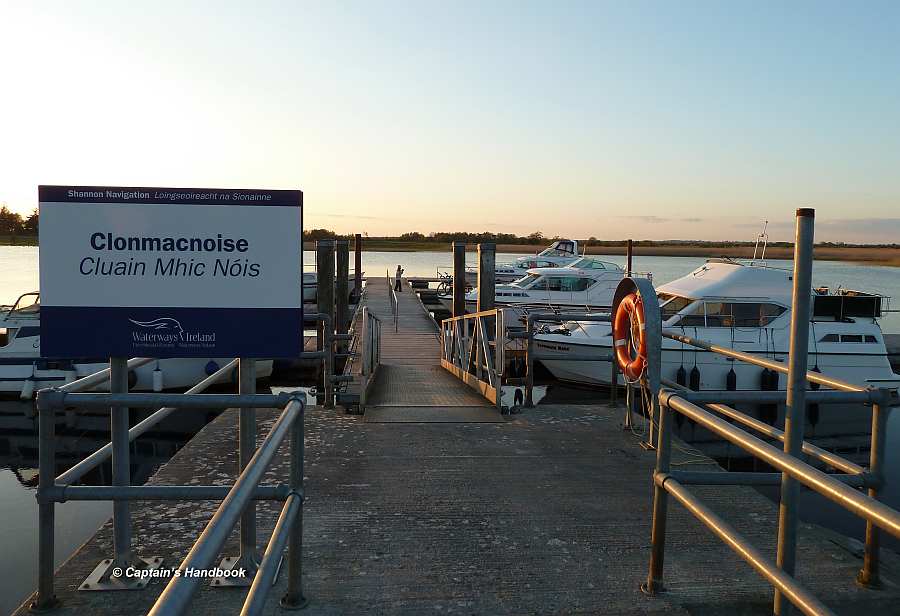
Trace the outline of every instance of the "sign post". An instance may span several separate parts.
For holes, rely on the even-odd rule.
[[[255,391],[255,358],[297,357],[302,350],[302,192],[294,190],[205,189],[77,186],[40,186],[40,224],[41,356],[59,358],[109,357],[112,370],[111,391],[127,393],[127,357],[240,357],[240,393]],[[132,552],[130,520],[127,501],[114,502],[114,558],[102,561],[81,587],[85,590],[116,590],[146,587],[109,573],[126,567],[157,568],[162,559],[137,558]],[[114,486],[130,486],[127,406],[110,409]],[[245,583],[249,584],[256,569],[255,505],[249,505],[242,519],[240,563],[254,563]],[[254,409],[241,409],[239,473],[247,463],[255,445],[256,427]]]

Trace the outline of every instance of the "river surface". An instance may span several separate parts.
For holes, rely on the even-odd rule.
[[[0,404],[0,518],[5,522],[0,528],[0,550],[8,556],[0,561],[0,577],[5,592],[0,593],[0,614],[12,611],[36,585],[37,507],[34,497],[37,459],[37,423],[30,403],[3,400]],[[822,261],[814,264],[814,284],[838,286],[879,293],[900,299],[900,268]],[[195,421],[174,413],[159,430],[140,439],[133,458],[134,482],[143,481],[199,429],[207,418]],[[111,515],[110,503],[72,502],[57,506],[56,537],[56,562],[61,563]],[[11,304],[22,293],[38,290],[38,248],[33,246],[0,246],[0,304]],[[382,276],[401,265],[408,276],[435,276],[439,270],[451,271],[451,253],[443,252],[363,252],[363,269],[366,276]],[[100,416],[79,416],[59,431],[60,450],[70,454],[61,461],[58,473],[108,442],[107,418]],[[862,537],[864,524],[816,495],[808,493],[803,497],[802,517],[827,525],[851,536]],[[661,284],[682,276],[703,263],[702,257],[636,257],[633,264],[636,271],[652,272],[654,283]],[[886,464],[888,479],[884,500],[900,509],[900,416],[897,411],[889,422]],[[889,313],[882,321],[882,329],[887,333],[900,333],[900,313]],[[109,483],[109,468],[101,468],[86,479],[92,483]],[[315,252],[304,251],[304,262],[308,270],[314,266]],[[597,256],[624,266],[624,256]],[[498,253],[497,262],[510,261],[519,255]],[[769,260],[770,265],[790,268],[790,261]],[[474,267],[478,261],[475,253],[467,253],[467,264]]]

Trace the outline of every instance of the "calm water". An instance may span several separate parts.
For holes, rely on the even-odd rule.
[[[9,613],[36,585],[36,530],[37,508],[34,498],[34,483],[37,463],[36,420],[30,419],[31,404],[0,401],[0,518],[5,522],[0,528],[0,551],[17,557],[0,559],[0,574],[5,592],[0,594],[0,613]],[[814,284],[846,287],[878,292],[896,298],[895,306],[900,307],[900,268],[873,266],[834,262],[816,262],[814,269]],[[57,508],[57,563],[62,562],[110,516],[111,506],[106,503],[65,503]],[[22,293],[38,290],[38,247],[0,246],[0,304],[10,304]],[[363,269],[366,276],[381,276],[401,265],[409,276],[434,276],[439,268],[450,271],[451,255],[443,252],[367,252],[363,254]],[[161,426],[160,435],[141,437],[135,456],[135,481],[143,480],[203,424],[187,425],[176,415],[172,416],[174,424]],[[60,431],[61,448],[72,453],[72,458],[63,463],[67,467],[107,442],[109,436],[104,434],[106,418],[85,416]],[[860,538],[865,525],[814,495],[807,494],[803,509],[804,516]],[[634,262],[635,270],[653,273],[654,283],[661,284],[681,276],[703,263],[706,259],[689,257],[637,257]],[[900,508],[900,414],[896,412],[889,422],[887,464],[889,480],[885,492],[885,500]],[[882,327],[886,333],[900,332],[900,314],[892,313],[883,318]],[[97,483],[108,482],[108,470],[102,469],[88,480]],[[309,270],[315,263],[315,253],[304,251],[304,262]],[[603,258],[624,266],[624,256],[608,256]],[[508,261],[519,255],[499,254],[498,262]],[[476,253],[468,253],[467,264],[476,266]],[[790,267],[790,261],[769,261],[771,265]]]

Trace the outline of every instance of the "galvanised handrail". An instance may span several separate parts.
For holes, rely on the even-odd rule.
[[[112,443],[108,443],[57,477],[56,482],[62,484],[72,484],[78,481],[86,474],[110,458],[112,454]],[[128,438],[130,442],[145,433],[167,417],[179,407],[173,406],[161,408],[136,425],[128,431]],[[199,394],[212,385],[219,382],[237,366],[238,360],[234,359],[205,379],[186,391],[185,394]]]
[[[302,510],[302,447],[304,402],[298,397],[287,404],[267,436],[243,471],[178,569],[182,572],[209,569],[241,517],[241,512],[251,500],[254,492],[272,461],[281,443],[291,430],[295,429],[295,436],[292,440],[292,461],[295,455],[299,460],[298,472],[292,476],[292,497],[286,501],[267,550],[268,560],[263,562],[263,575],[270,580],[268,584],[257,583],[252,586],[243,613],[258,613],[262,609],[266,594],[270,591],[275,565],[273,560],[279,544],[286,542],[284,534],[291,533],[289,549],[293,552],[300,550],[300,534],[291,532]],[[148,614],[154,616],[185,613],[194,595],[205,579],[189,575],[176,575],[168,584]],[[289,583],[288,596],[294,604],[304,600],[299,590],[299,570],[289,571]]]
[[[440,324],[441,365],[448,371],[491,401],[502,413],[502,386],[504,374],[506,346],[508,338],[505,323],[503,308],[492,309],[445,319]]]
[[[60,391],[71,392],[78,392],[93,388],[109,381],[111,373],[111,366],[98,371],[71,382],[58,388]],[[126,369],[130,370],[147,364],[157,360],[154,358],[133,358],[128,360]]]
[[[243,613],[258,614],[271,587],[275,556],[288,546],[288,591],[281,603],[287,607],[298,607],[304,604],[301,581],[302,505],[304,395],[284,394],[275,395],[180,394],[76,393],[55,389],[43,389],[38,394],[40,445],[38,501],[39,505],[39,586],[34,608],[49,609],[57,604],[53,591],[54,504],[68,500],[112,500],[116,505],[132,500],[203,500],[223,498],[223,502],[178,571],[207,569],[253,499],[286,500],[278,526],[269,543],[265,558],[256,574],[269,582],[252,584]],[[243,469],[233,487],[225,493],[222,486],[136,486],[115,484],[108,486],[71,486],[54,480],[55,456],[55,411],[70,406],[111,406],[144,403],[151,399],[165,408],[200,409],[214,407],[239,406],[245,408],[268,407],[277,402],[285,402],[285,407],[269,434]],[[146,568],[146,559],[136,559],[131,553],[130,526],[126,508],[124,522],[114,515],[115,559],[101,563],[104,572],[97,584],[111,589],[129,587],[129,580],[114,572],[114,567],[129,568]],[[193,594],[204,577],[180,575],[173,578],[151,612],[155,614],[185,614]],[[290,484],[285,486],[260,486],[263,476],[288,432],[292,432]],[[122,375],[114,358],[112,385],[116,386]],[[114,466],[122,463],[113,447]],[[123,434],[113,434],[114,443],[123,440]],[[163,559],[155,558],[152,567],[160,567]]]
[[[659,335],[733,359],[788,374],[787,392],[715,391],[697,392],[660,388],[661,348],[648,353],[645,382],[656,382],[656,391],[651,391],[651,420],[658,425],[649,575],[643,588],[651,593],[661,590],[667,515],[667,496],[671,494],[775,587],[774,614],[787,615],[792,604],[806,614],[833,614],[795,580],[798,482],[867,521],[864,562],[856,581],[866,587],[878,586],[880,528],[900,538],[900,512],[876,500],[884,481],[883,471],[887,411],[900,404],[897,389],[866,388],[807,369],[807,361],[814,211],[800,208],[797,213],[793,284],[790,352],[787,365],[674,332],[655,330]],[[709,481],[709,473],[671,472],[671,411],[678,412],[781,472],[777,559],[775,563],[766,558],[741,535],[714,514],[683,486],[688,484],[751,485],[759,482],[746,475],[722,473],[722,480]],[[822,404],[847,403],[870,403],[873,411],[869,471],[840,457],[809,446],[803,439],[805,403],[812,401]],[[716,401],[786,403],[785,431],[781,432]],[[697,406],[705,403],[709,408],[762,433],[784,441],[783,451]],[[850,476],[834,477],[799,459],[804,451]],[[825,385],[835,391],[806,392],[809,382]],[[869,494],[863,495],[847,483],[865,486]],[[658,323],[658,313],[651,318]]]

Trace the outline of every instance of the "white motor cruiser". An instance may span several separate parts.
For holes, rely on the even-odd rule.
[[[789,349],[789,327],[791,316],[792,272],[782,269],[727,260],[712,260],[684,277],[657,288],[663,328],[741,351],[785,362]],[[809,341],[809,368],[850,382],[868,386],[897,386],[900,379],[891,369],[879,320],[889,298],[876,294],[840,289],[818,288],[813,291]],[[703,390],[727,390],[730,379],[737,390],[785,389],[786,377],[757,367],[664,338],[662,342],[662,377]],[[608,385],[611,379],[610,361],[566,361],[566,354],[609,356],[612,348],[611,324],[606,323],[568,322],[537,335],[535,345],[542,355],[557,355],[558,359],[541,360],[545,367],[558,379],[588,385]],[[869,428],[868,414],[861,408],[810,405],[809,422],[814,435],[851,433]],[[772,409],[764,409],[757,415],[772,424],[782,420],[780,415],[772,417]]]
[[[550,268],[567,266],[579,258],[578,247],[578,241],[565,239],[556,241],[538,254],[519,257],[512,263],[499,263],[495,265],[495,276],[497,282],[512,282],[524,276],[528,270],[539,268]]]
[[[108,367],[108,358],[53,359],[40,357],[40,297],[38,292],[21,295],[13,306],[0,306],[0,395],[11,394],[30,399],[38,389],[64,384]],[[157,360],[131,370],[129,376],[129,386],[132,391],[153,391],[188,388],[202,380],[229,362],[231,358],[173,358]],[[271,375],[273,364],[271,360],[258,360],[256,364],[258,377],[267,377]]]
[[[513,307],[523,314],[530,309],[546,309],[556,311],[609,311],[615,290],[625,273],[617,264],[583,256],[567,267],[537,268],[529,269],[525,275],[512,283],[495,286],[495,302],[498,307]],[[476,308],[478,292],[474,290],[466,295],[467,309],[472,313]]]

